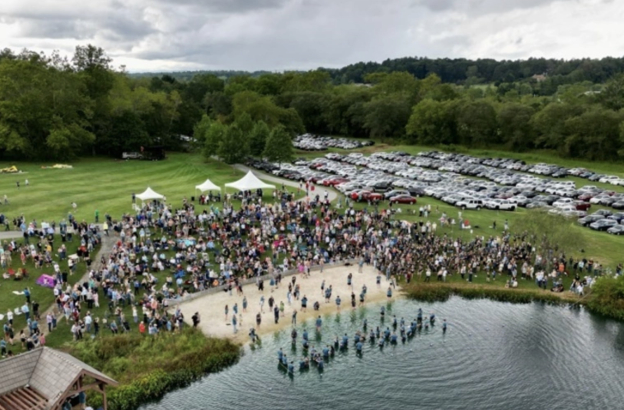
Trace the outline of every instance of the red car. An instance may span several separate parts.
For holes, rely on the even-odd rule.
[[[323,181],[323,185],[328,186],[332,186],[332,187],[341,183],[348,182],[348,180],[344,178],[328,178]]]
[[[363,198],[364,195],[368,195],[372,192],[371,191],[361,190],[356,190],[350,194],[351,199],[358,201]]]
[[[578,199],[584,201],[588,201],[595,196],[593,193],[584,193],[579,196]]]
[[[417,200],[416,198],[406,195],[399,195],[391,198],[390,197],[390,201],[391,203],[412,204],[416,204]]]
[[[580,201],[576,201],[573,203],[576,209],[576,210],[585,211],[589,210],[591,208],[591,204],[588,202]]]
[[[380,201],[384,199],[383,195],[379,193],[370,193],[363,199],[365,200],[376,201]]]

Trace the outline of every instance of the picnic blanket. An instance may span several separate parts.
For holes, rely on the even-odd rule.
[[[52,276],[45,274],[43,274],[37,279],[36,284],[49,288],[54,288],[55,284],[55,280]]]
[[[187,239],[177,239],[178,244],[183,244],[188,247],[193,246],[194,246],[196,242],[195,239],[191,238]]]

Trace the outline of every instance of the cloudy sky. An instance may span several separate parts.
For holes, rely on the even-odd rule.
[[[454,57],[510,59],[527,58],[532,56],[562,58],[624,56],[624,0],[211,0],[0,0],[0,48],[8,47],[17,51],[24,48],[47,52],[55,50],[70,56],[77,44],[94,44],[104,48],[117,65],[125,65],[131,72],[211,69],[274,70],[337,67],[360,61],[376,61],[405,56]]]

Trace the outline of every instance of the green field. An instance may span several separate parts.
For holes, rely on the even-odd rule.
[[[0,167],[15,165],[24,172],[20,174],[0,174],[0,199],[5,193],[9,199],[9,205],[0,205],[0,211],[11,218],[23,214],[29,222],[34,218],[38,221],[62,220],[72,210],[71,203],[76,201],[77,209],[74,215],[78,221],[94,222],[95,209],[99,210],[101,222],[107,212],[115,219],[132,211],[132,193],[138,194],[144,191],[148,186],[160,194],[165,195],[169,202],[179,206],[183,197],[189,198],[200,194],[193,188],[209,178],[219,186],[239,179],[244,174],[223,163],[216,161],[206,162],[201,156],[178,153],[172,153],[167,160],[154,162],[146,161],[126,161],[104,158],[82,159],[71,164],[74,169],[42,169],[40,164],[26,163],[1,163]],[[25,178],[29,180],[30,186],[24,187]],[[20,181],[20,189],[16,185],[16,181]]]

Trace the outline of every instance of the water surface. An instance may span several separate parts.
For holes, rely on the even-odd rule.
[[[261,345],[253,350],[247,347],[239,363],[217,374],[208,376],[186,388],[169,394],[162,401],[144,406],[142,410],[216,409],[233,410],[347,409],[370,410],[406,408],[413,409],[561,409],[572,410],[623,408],[624,388],[624,325],[596,317],[582,310],[536,304],[516,305],[481,300],[472,302],[453,297],[449,302],[431,304],[402,300],[386,305],[389,310],[384,326],[389,324],[393,314],[408,321],[415,318],[419,306],[427,313],[434,311],[438,320],[434,328],[402,344],[382,348],[366,343],[362,357],[357,357],[353,348],[330,359],[321,375],[315,368],[289,376],[277,368],[277,350],[282,346],[290,357],[298,359],[302,355],[301,343],[291,352],[290,329],[263,337]],[[315,334],[312,322],[307,324],[313,343],[319,346],[331,342],[335,335],[352,334],[361,327],[363,318],[368,318],[369,328],[380,324],[379,305],[371,305],[354,311],[348,310],[324,317],[322,334]],[[447,334],[443,336],[440,325],[443,317],[449,322]]]

